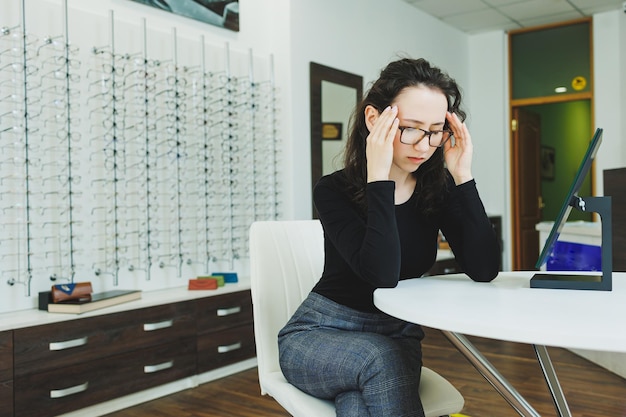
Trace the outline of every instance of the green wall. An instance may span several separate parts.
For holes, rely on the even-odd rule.
[[[588,21],[581,23],[516,34],[511,36],[511,55],[513,72],[512,77],[512,99],[551,96],[555,95],[555,87],[565,87],[567,93],[578,93],[591,91],[590,25]]]
[[[542,221],[554,221],[559,212],[564,199],[571,186],[589,143],[593,133],[591,123],[591,104],[589,99],[569,102],[529,106],[524,108],[540,115],[541,119],[541,145],[555,148],[555,174],[553,180],[541,180],[542,195],[545,205],[542,215]],[[592,215],[588,213],[583,213],[573,209],[567,221],[581,220],[592,221]],[[579,196],[591,196],[591,175],[588,175],[579,192]]]

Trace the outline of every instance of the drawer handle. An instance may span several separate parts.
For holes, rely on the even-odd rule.
[[[76,338],[78,339],[69,340],[61,342],[51,342],[49,345],[49,351],[55,351],[67,349],[80,346],[86,345],[89,337]]]
[[[169,361],[160,364],[144,366],[144,373],[152,373],[160,371],[171,368],[173,365],[173,361]]]
[[[241,312],[241,308],[240,306],[236,306],[236,307],[227,308],[219,309],[217,311],[217,316],[223,317],[224,316],[232,315],[233,314],[237,314]]]
[[[218,346],[217,350],[219,354],[220,353],[225,353],[236,350],[240,349],[242,346],[241,342],[238,342],[233,344],[224,346]]]
[[[60,398],[68,396],[85,391],[87,390],[88,386],[88,382],[71,387],[65,388],[66,389],[52,390],[50,392],[50,398]]]
[[[145,323],[143,326],[144,331],[152,331],[170,327],[173,325],[173,320],[165,320],[165,321],[153,323]]]

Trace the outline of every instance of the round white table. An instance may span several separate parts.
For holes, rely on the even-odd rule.
[[[488,283],[474,282],[464,274],[443,275],[403,280],[394,289],[377,289],[374,294],[374,303],[380,310],[403,320],[442,330],[449,339],[522,416],[539,416],[536,412],[463,335],[470,335],[533,345],[560,416],[571,416],[545,346],[552,346],[605,351],[626,352],[626,334],[623,321],[626,316],[626,273],[613,272],[613,291],[530,288],[529,282],[535,271],[518,272],[501,272],[496,279]]]

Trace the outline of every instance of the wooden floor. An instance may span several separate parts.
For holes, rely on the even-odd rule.
[[[108,415],[108,417],[144,417],[148,416],[203,417],[276,417],[289,415],[269,397],[260,397],[256,368],[229,377]],[[549,348],[549,352],[574,417],[626,417],[626,380],[611,373],[564,349]],[[473,417],[514,417],[519,416],[498,393],[492,388],[463,356],[436,330],[426,329],[427,337],[423,345],[425,365],[438,372],[456,386],[465,398],[464,414]],[[471,341],[532,405],[542,417],[557,416],[533,350],[531,346],[470,337]]]

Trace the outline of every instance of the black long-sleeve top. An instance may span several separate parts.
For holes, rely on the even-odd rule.
[[[344,171],[338,171],[322,178],[314,188],[313,198],[324,230],[325,262],[323,273],[313,291],[336,302],[357,310],[369,312],[378,311],[373,302],[373,293],[376,288],[394,288],[399,280],[421,276],[430,269],[436,260],[438,230],[442,231],[463,271],[474,281],[491,281],[498,273],[500,259],[498,242],[473,180],[457,186],[449,175],[449,183],[441,210],[434,215],[426,216],[417,208],[416,199],[420,197],[414,193],[408,201],[399,205],[394,204],[395,183],[391,181],[368,182],[366,190],[367,214],[363,217],[348,195]]]

